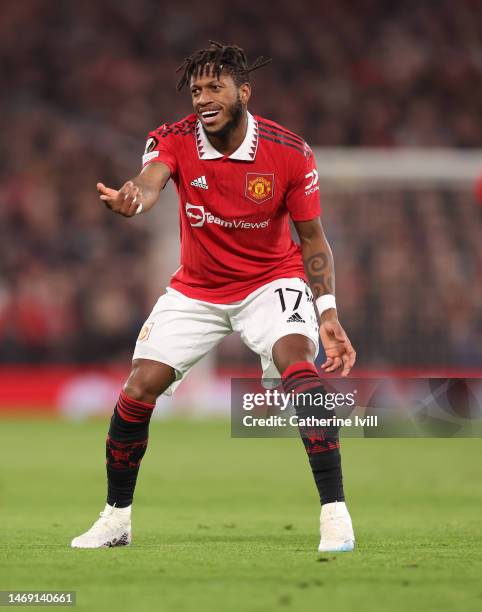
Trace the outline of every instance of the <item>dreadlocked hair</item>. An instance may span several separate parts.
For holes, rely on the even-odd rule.
[[[183,60],[185,61],[177,68],[176,72],[182,71],[182,75],[177,85],[177,91],[179,91],[186,85],[188,85],[190,79],[193,74],[200,77],[204,75],[213,74],[218,80],[223,70],[227,71],[233,78],[237,86],[250,81],[248,74],[270,63],[272,59],[259,56],[250,66],[243,49],[235,45],[224,45],[218,42],[210,40],[210,47],[199,50]]]

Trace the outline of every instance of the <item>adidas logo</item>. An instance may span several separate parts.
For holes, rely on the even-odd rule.
[[[298,322],[305,323],[305,320],[296,312],[290,316],[287,320],[287,323],[292,322]]]
[[[190,184],[193,186],[201,188],[206,190],[208,189],[208,185],[206,179],[207,178],[203,175],[193,180]]]

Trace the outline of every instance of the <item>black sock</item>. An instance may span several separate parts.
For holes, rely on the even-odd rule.
[[[322,504],[330,503],[336,501],[344,501],[343,481],[342,476],[340,448],[337,428],[333,427],[328,428],[300,425],[299,429],[302,440],[304,444]],[[300,393],[314,395],[322,394],[325,392],[316,368],[311,362],[300,362],[287,367],[282,376],[283,389],[285,393]],[[327,410],[323,407],[315,405],[313,401],[311,405],[295,406],[297,416],[301,418],[314,417],[318,419],[325,418],[332,418],[336,415],[333,410]]]
[[[112,417],[106,443],[106,463],[108,483],[107,503],[122,508],[131,505],[140,465],[147,447],[149,422],[155,405],[135,400],[121,392]]]

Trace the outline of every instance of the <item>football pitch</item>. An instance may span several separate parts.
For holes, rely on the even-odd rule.
[[[84,422],[0,420],[1,438],[0,506],[0,590],[75,590],[80,610],[246,611],[297,610],[397,611],[402,610],[480,610],[482,606],[482,488],[481,477],[482,439],[348,439],[343,442],[345,489],[357,536],[355,553],[317,554],[319,507],[304,451],[298,439],[230,439],[228,422],[204,420],[152,422],[149,448],[142,467],[133,514],[133,542],[132,547],[95,550],[71,550],[69,540],[89,528],[104,504],[104,442],[108,420]]]

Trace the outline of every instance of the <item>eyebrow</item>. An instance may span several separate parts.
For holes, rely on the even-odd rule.
[[[212,80],[205,85],[212,85],[214,84],[224,86],[220,80],[214,79]],[[199,88],[199,85],[195,84],[194,83],[191,87],[191,90],[197,88]]]

